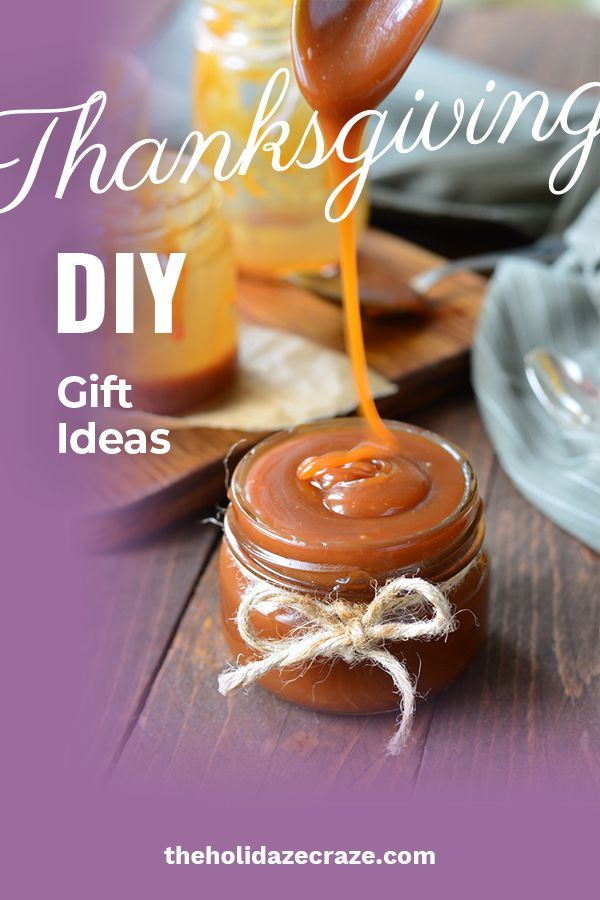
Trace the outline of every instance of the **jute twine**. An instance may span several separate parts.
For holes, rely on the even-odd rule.
[[[271,671],[289,669],[319,661],[343,661],[349,665],[368,664],[379,666],[389,674],[400,697],[400,714],[395,732],[386,749],[387,755],[397,756],[406,744],[413,722],[416,698],[416,685],[411,678],[404,663],[385,648],[388,643],[446,638],[458,625],[448,598],[451,592],[483,558],[481,552],[458,576],[437,585],[419,577],[403,576],[391,579],[375,591],[373,598],[369,603],[352,603],[333,598],[319,599],[284,590],[263,581],[255,581],[243,595],[235,619],[241,639],[258,658],[229,669],[219,676],[218,687],[222,696],[254,683]],[[286,636],[279,638],[262,638],[255,632],[250,615],[263,604],[268,604],[302,616],[302,623]]]

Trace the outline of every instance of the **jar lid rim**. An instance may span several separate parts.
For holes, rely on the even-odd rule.
[[[129,236],[133,233],[140,237],[151,234],[164,228],[165,222],[175,215],[184,217],[186,227],[192,227],[206,219],[210,214],[220,211],[221,195],[205,166],[201,164],[194,166],[186,183],[181,182],[178,176],[192,160],[187,153],[177,152],[169,148],[161,155],[161,167],[166,170],[176,165],[176,169],[165,182],[148,182],[133,191],[124,193],[115,187],[113,194],[105,196],[102,209],[108,223],[102,226],[102,230],[116,236]],[[171,188],[167,193],[164,184],[171,183]]]
[[[318,421],[284,429],[262,440],[244,455],[234,470],[229,491],[230,498],[236,509],[242,513],[257,531],[266,537],[274,538],[283,545],[289,545],[291,552],[298,542],[284,538],[275,529],[256,515],[246,500],[243,485],[245,478],[257,455],[297,434],[328,428],[334,423],[336,427],[355,427],[360,420],[355,417],[345,417]],[[477,476],[466,454],[460,447],[431,431],[399,421],[386,421],[387,425],[394,429],[416,434],[427,438],[445,450],[459,462],[465,479],[465,486],[460,501],[452,512],[433,526],[422,530],[413,532],[392,544],[388,537],[372,543],[374,549],[408,546],[420,539],[430,538],[450,527],[465,514],[477,493]],[[319,542],[314,543],[315,550],[321,548]],[[312,545],[302,544],[304,550],[309,549]],[[335,548],[335,541],[331,541],[331,548]]]

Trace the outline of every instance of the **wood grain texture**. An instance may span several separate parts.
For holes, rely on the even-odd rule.
[[[98,476],[97,509],[92,531],[95,543],[104,547],[157,530],[215,502],[225,495],[225,473],[223,459],[241,439],[246,450],[263,435],[222,429],[171,431],[172,451],[160,456],[111,458]],[[398,386],[397,393],[380,404],[383,411],[393,417],[408,413],[424,403],[451,393],[468,381],[468,356],[486,281],[476,274],[462,273],[449,278],[431,291],[427,314],[365,321],[365,336],[369,365]],[[290,284],[245,279],[240,282],[238,304],[241,318],[247,321],[296,333],[324,346],[345,352],[342,308]],[[419,272],[443,262],[441,258],[384,233],[370,231],[362,242],[362,253],[377,270],[386,267],[402,285]],[[243,451],[234,452],[233,463]]]
[[[492,565],[490,616],[484,650],[462,680],[434,703],[433,718],[420,772],[420,784],[430,789],[437,784],[470,786],[478,797],[496,789],[499,782],[527,785],[542,781],[600,784],[600,612],[597,601],[600,567],[597,555],[554,526],[520,496],[501,469],[497,468],[487,509],[488,536]]]
[[[218,536],[215,530],[203,525],[195,524],[162,536],[161,541],[90,561],[90,573],[101,586],[102,603],[96,624],[99,636],[95,665],[95,681],[99,688],[97,742],[101,744],[101,753],[108,761],[126,737],[164,656],[197,580],[213,550]]]

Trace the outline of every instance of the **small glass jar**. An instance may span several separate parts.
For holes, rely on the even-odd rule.
[[[459,626],[442,640],[408,640],[387,646],[388,650],[404,663],[421,696],[445,689],[459,676],[478,650],[484,633],[488,590],[488,558],[484,548],[485,522],[475,472],[464,453],[435,434],[397,423],[387,423],[397,435],[415,435],[437,446],[457,461],[464,476],[464,492],[451,514],[412,533],[372,540],[363,535],[349,543],[337,534],[331,516],[326,531],[309,542],[276,529],[253,509],[248,496],[255,463],[298,437],[318,431],[329,432],[356,428],[356,418],[304,426],[267,438],[245,456],[233,474],[220,559],[221,609],[226,638],[235,656],[244,661],[254,658],[238,634],[235,618],[241,596],[259,580],[286,591],[324,599],[330,597],[358,604],[369,604],[377,587],[400,575],[416,575],[437,585],[456,578],[449,596]],[[314,662],[295,670],[270,671],[260,682],[269,691],[298,704],[327,712],[347,714],[370,714],[398,709],[398,696],[388,673],[370,664],[349,665],[341,660],[332,662]],[[270,602],[260,603],[251,615],[253,628],[261,638],[280,638],[303,624],[299,616]]]
[[[131,398],[136,408],[166,414],[181,414],[216,400],[233,382],[236,372],[235,264],[230,233],[222,212],[221,191],[202,171],[196,168],[186,185],[178,181],[190,160],[183,156],[175,173],[162,185],[147,183],[130,194],[113,193],[104,212],[104,245],[106,249],[106,274],[107,292],[115,289],[115,253],[135,252],[134,279],[134,333],[115,334],[114,322],[107,325],[104,346],[105,365],[132,384]],[[172,334],[155,334],[155,303],[139,252],[157,252],[164,272],[169,253],[186,253],[185,259],[172,302]],[[165,172],[174,165],[176,156],[168,153],[162,162]],[[106,311],[114,310],[114,303],[109,299]]]
[[[232,138],[232,158],[237,158],[247,142],[260,98],[269,79],[282,66],[293,74],[287,96],[275,119],[289,122],[291,130],[287,145],[295,152],[313,113],[299,92],[293,73],[290,38],[291,0],[201,0],[197,25],[194,101],[194,126],[205,135],[224,129]],[[325,204],[332,190],[327,165],[305,170],[295,166],[285,172],[273,171],[268,153],[255,154],[246,176],[237,175],[223,184],[227,217],[232,227],[239,267],[245,271],[265,276],[281,276],[295,272],[318,271],[338,262],[338,240],[336,227],[325,219]],[[209,164],[215,163],[220,147],[211,145],[204,159]],[[301,159],[308,160],[314,157],[314,139],[306,143]],[[357,208],[357,217],[361,228],[366,217],[366,202],[361,202]]]

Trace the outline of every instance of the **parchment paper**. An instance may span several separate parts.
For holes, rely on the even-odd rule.
[[[236,384],[217,406],[180,416],[165,416],[134,410],[123,413],[127,420],[145,428],[164,427],[174,430],[204,427],[254,431],[278,430],[308,421],[331,417],[352,411],[357,405],[348,357],[344,354],[323,347],[305,338],[282,331],[255,325],[241,324],[239,332],[239,372]],[[389,396],[395,392],[395,385],[370,370],[369,379],[375,397]]]

